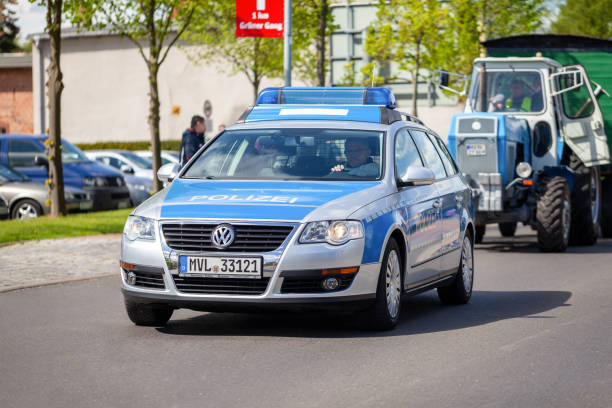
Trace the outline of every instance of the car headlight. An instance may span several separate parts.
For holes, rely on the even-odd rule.
[[[150,191],[152,190],[152,186],[143,184],[132,184],[128,186],[136,190],[143,191]]]
[[[123,234],[127,239],[132,241],[137,239],[150,240],[155,240],[155,225],[154,220],[149,218],[134,216],[128,216],[124,229]]]
[[[107,185],[107,180],[103,177],[84,177],[83,180],[83,184],[84,186],[93,187],[102,187]]]
[[[333,245],[341,245],[353,239],[363,238],[364,235],[362,222],[358,221],[339,220],[337,221],[320,221],[307,224],[299,239],[299,243],[315,243],[326,242]]]
[[[125,181],[124,181],[123,177],[116,177],[116,180],[117,186],[121,187],[121,186],[125,185]]]

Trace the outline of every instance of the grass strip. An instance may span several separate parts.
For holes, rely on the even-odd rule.
[[[10,220],[0,221],[0,243],[5,243],[34,240],[104,234],[121,233],[127,217],[133,209],[122,209],[109,211],[75,214],[57,218],[41,217],[32,219],[18,220]]]

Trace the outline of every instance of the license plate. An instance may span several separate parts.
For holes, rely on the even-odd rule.
[[[467,144],[466,147],[467,155],[470,156],[482,156],[486,155],[486,145],[484,144]]]
[[[179,273],[187,275],[197,275],[209,277],[233,277],[256,278],[261,278],[262,270],[262,259],[259,257],[225,257],[209,256],[205,257],[191,256],[180,256]]]
[[[93,207],[93,202],[80,202],[79,205],[79,209],[84,210],[92,209]]]

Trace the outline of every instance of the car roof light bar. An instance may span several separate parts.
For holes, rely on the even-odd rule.
[[[287,87],[283,88],[277,87],[269,87],[260,92],[257,99],[256,105],[280,104],[289,105],[299,104],[302,105],[317,105],[321,104],[332,105],[377,105],[386,107],[392,109],[396,108],[396,102],[395,97],[390,89],[381,87]]]

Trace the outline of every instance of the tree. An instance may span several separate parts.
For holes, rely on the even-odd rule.
[[[561,5],[558,16],[551,26],[552,33],[567,34],[585,35],[604,38],[612,38],[612,0],[600,0],[596,1],[588,0],[573,0]]]
[[[187,42],[202,46],[195,50],[190,50],[189,53],[194,60],[227,65],[232,74],[243,73],[252,85],[254,102],[257,98],[262,78],[281,78],[283,74],[283,38],[235,37],[235,26],[236,22],[235,11],[236,0],[218,0],[207,4],[199,9],[186,35]],[[327,0],[305,0],[295,3],[292,11],[293,27],[293,68],[296,76],[310,83],[325,83],[325,37],[329,35],[334,26]]]
[[[421,69],[435,69],[443,62],[448,51],[448,47],[440,46],[445,39],[449,24],[449,18],[448,11],[439,0],[379,0],[376,18],[372,25],[368,28],[365,47],[367,53],[379,64],[396,62],[400,69],[410,72],[413,85],[412,106],[412,113],[417,116],[417,86]]]
[[[19,29],[16,24],[15,11],[11,8],[17,5],[17,0],[0,0],[0,53],[6,53],[15,51],[20,49],[16,42],[16,38],[19,32]]]
[[[184,33],[191,22],[199,3],[195,1],[183,0],[68,0],[66,11],[73,23],[80,27],[90,30],[97,29],[107,29],[122,36],[127,38],[135,44],[148,69],[149,91],[149,113],[148,120],[150,131],[154,175],[161,165],[160,150],[160,103],[158,89],[158,73],[170,50]],[[159,191],[163,184],[154,176],[154,191]]]

